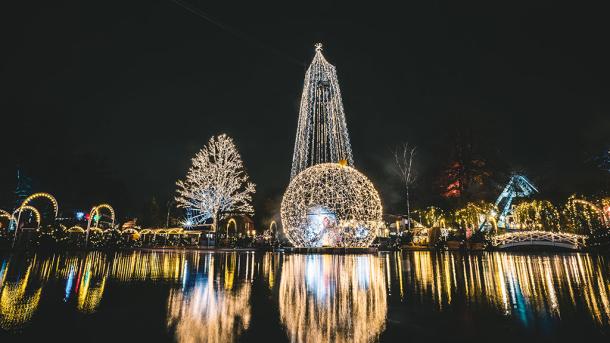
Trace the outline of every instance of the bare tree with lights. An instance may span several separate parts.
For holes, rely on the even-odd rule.
[[[215,231],[218,223],[230,212],[235,212],[252,214],[254,210],[251,203],[252,196],[255,192],[255,184],[250,181],[242,160],[233,139],[224,134],[210,138],[209,142],[197,153],[193,159],[185,180],[177,181],[177,191],[176,202],[179,207],[185,208],[196,214],[192,218],[199,224],[212,218],[212,225]]]
[[[407,225],[410,232],[411,226],[410,197],[410,189],[416,180],[416,175],[413,169],[413,164],[416,150],[415,146],[411,147],[407,142],[396,148],[394,153],[395,163],[395,169],[405,190],[407,211]]]

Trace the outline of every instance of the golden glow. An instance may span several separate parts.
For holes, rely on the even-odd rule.
[[[331,246],[348,247],[368,247],[375,238],[377,230],[383,226],[382,215],[382,205],[377,191],[371,181],[364,175],[350,166],[341,166],[336,163],[321,163],[305,169],[292,179],[282,199],[281,208],[282,225],[288,238],[296,247],[320,247],[326,239]]]
[[[20,264],[11,257],[0,260],[0,327],[6,330],[20,329],[37,316],[49,315],[47,311],[37,312],[46,282],[66,285],[66,303],[84,314],[95,312],[104,302],[104,296],[108,288],[129,284],[140,286],[142,281],[169,285],[167,326],[181,342],[203,341],[222,342],[239,341],[239,335],[250,327],[253,314],[250,303],[254,285],[260,285],[278,304],[279,318],[291,342],[369,342],[378,340],[384,329],[390,294],[412,304],[417,303],[443,311],[455,306],[466,306],[474,311],[483,307],[526,324],[535,316],[542,318],[570,318],[575,312],[601,326],[610,326],[610,277],[607,272],[607,261],[604,257],[579,253],[530,255],[496,252],[469,255],[421,251],[370,255],[324,255],[228,253],[171,251],[162,252],[90,253],[84,255],[54,255],[43,258],[33,257]],[[57,297],[56,291],[44,291],[46,297]]]
[[[493,217],[489,214],[497,210],[493,204],[486,202],[482,201],[478,203],[468,202],[464,208],[456,210],[454,214],[455,221],[460,227],[465,228],[478,229],[479,225],[487,218]]]
[[[513,211],[513,217],[517,226],[517,227],[525,229],[541,229],[553,231],[558,231],[560,228],[560,214],[553,204],[546,200],[533,200],[531,201],[525,201],[516,206]]]
[[[590,202],[584,199],[578,199],[575,195],[571,195],[568,199],[564,207],[563,212],[567,224],[566,229],[572,232],[584,234],[593,234],[595,229],[600,228],[604,225],[604,212],[601,208]],[[604,204],[604,198],[600,203]]]
[[[499,235],[492,236],[492,244],[495,246],[501,246],[518,245],[521,243],[526,243],[534,241],[543,242],[548,242],[548,245],[566,245],[565,247],[571,246],[575,249],[579,249],[584,246],[586,238],[584,235],[573,234],[564,232],[555,232],[536,230],[528,230],[522,231],[511,232]]]
[[[64,230],[64,231],[72,233],[85,233],[85,229],[77,225],[76,225],[69,228]]]
[[[17,209],[13,215],[13,218],[15,218],[15,215],[18,211],[20,215],[24,210],[30,211],[34,214],[36,222],[38,227],[40,227],[42,218],[40,213],[35,207],[27,205],[23,205]],[[17,227],[18,225],[20,223],[17,223]]]
[[[23,207],[27,205],[32,201],[38,198],[44,198],[50,201],[54,209],[54,213],[56,217],[58,214],[58,203],[57,201],[51,194],[47,193],[36,193],[29,196],[22,202],[21,207]]]
[[[214,281],[217,274],[214,267],[214,255],[206,255],[206,278],[198,278],[193,288],[188,289],[182,288],[171,290],[168,300],[167,311],[167,326],[174,331],[176,342],[234,342],[240,334],[249,327],[251,318],[250,298],[251,294],[251,282],[246,282],[234,285],[232,279],[229,283],[225,278],[224,288]],[[230,264],[223,264],[225,275],[231,275],[231,279],[239,271],[236,259],[242,258],[242,255],[233,254],[224,256]]]
[[[90,217],[89,221],[91,222],[96,215],[101,216],[101,212],[102,210],[106,210],[109,212],[112,224],[111,225],[112,228],[114,228],[115,220],[115,212],[113,208],[108,204],[104,203],[93,207],[90,213]]]
[[[9,213],[8,212],[1,209],[0,210],[0,218],[6,218],[10,220],[14,219],[13,218],[13,216]]]
[[[592,320],[602,325],[610,325],[610,279],[604,269],[603,261],[594,262],[598,257],[583,254],[527,255],[504,253],[499,252],[476,255],[439,254],[427,252],[414,252],[405,256],[407,268],[402,268],[400,277],[405,278],[408,292],[416,296],[422,302],[432,299],[436,308],[441,309],[451,304],[453,298],[464,299],[472,306],[483,304],[493,305],[500,313],[525,321],[530,319],[522,314],[527,311],[559,318],[563,311],[582,312],[590,316]],[[580,307],[585,305],[585,311]]]
[[[101,301],[104,292],[106,280],[106,275],[102,275],[100,282],[94,282],[92,272],[92,268],[91,266],[92,262],[90,258],[87,258],[82,276],[79,283],[79,287],[77,293],[77,309],[82,312],[87,313],[92,313],[96,311]]]
[[[2,288],[0,294],[0,327],[6,330],[16,329],[26,324],[31,320],[39,305],[42,289],[42,287],[38,287],[31,290],[28,287],[32,271],[32,267],[37,259],[33,259],[32,263],[28,266],[26,271],[22,278],[16,282],[10,282],[2,283]],[[2,276],[3,280],[6,277]]]
[[[285,326],[290,342],[370,342],[376,340],[384,329],[387,310],[386,280],[380,258],[372,255],[287,255],[283,262],[279,291],[279,306],[281,323]]]
[[[229,234],[229,228],[232,223],[233,225],[234,233],[237,234],[237,223],[234,218],[230,218],[227,223],[226,226],[226,231],[227,237]]]

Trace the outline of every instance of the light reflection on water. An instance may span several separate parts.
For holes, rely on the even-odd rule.
[[[393,253],[374,255],[321,255],[187,252],[182,251],[107,253],[98,252],[81,255],[64,255],[17,257],[0,257],[0,328],[12,332],[28,332],[55,320],[53,311],[75,311],[102,324],[107,320],[106,315],[118,306],[129,308],[129,301],[119,304],[108,295],[118,289],[140,297],[140,287],[163,288],[163,298],[151,298],[150,303],[163,303],[165,321],[147,323],[165,329],[169,337],[180,342],[234,342],[263,324],[260,333],[278,324],[287,342],[371,342],[384,339],[384,332],[388,326],[389,306],[404,312],[412,308],[425,309],[439,314],[451,314],[452,309],[466,304],[469,311],[494,312],[515,328],[529,328],[542,321],[570,325],[572,318],[587,322],[592,332],[610,333],[610,269],[606,258],[587,254],[532,254],[486,253],[475,255],[427,252]],[[145,319],[152,308],[130,308]],[[257,312],[275,316],[256,322]],[[410,324],[398,321],[398,326]]]
[[[194,276],[193,286],[187,287],[187,279],[188,275],[185,260],[182,287],[172,289],[169,294],[167,321],[168,328],[173,329],[177,342],[232,342],[250,325],[251,310],[250,306],[251,282],[235,283],[235,278],[251,277],[254,263],[254,256],[247,254],[245,260],[245,267],[238,264],[238,255],[221,255],[217,257],[211,254],[204,257],[202,272]],[[215,278],[214,261],[218,257],[224,262],[221,266],[223,275],[222,282]]]
[[[387,309],[386,294],[386,286],[383,270],[378,257],[370,255],[349,255],[345,256],[329,255],[292,255],[285,258],[282,268],[282,275],[279,288],[279,310],[282,323],[286,328],[291,342],[369,342],[378,337],[384,327]]]

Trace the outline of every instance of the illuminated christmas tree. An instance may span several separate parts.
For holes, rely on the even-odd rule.
[[[335,67],[326,61],[322,53],[322,45],[318,43],[313,61],[306,72],[298,123],[291,175],[291,181],[283,197],[281,205],[281,216],[285,234],[293,245],[299,247],[368,247],[374,239],[378,230],[382,228],[382,205],[377,191],[368,178],[353,167],[353,159]]]
[[[351,148],[339,86],[335,67],[326,60],[322,53],[322,44],[318,43],[315,48],[316,52],[312,62],[305,75],[304,87],[301,100],[298,123],[291,174],[291,179],[308,167],[321,163],[346,161],[348,165],[353,166],[353,160]]]

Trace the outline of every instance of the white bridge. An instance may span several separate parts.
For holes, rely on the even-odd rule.
[[[524,246],[551,246],[573,250],[579,250],[585,246],[585,242],[586,236],[568,233],[543,231],[535,230],[533,231],[522,231],[506,233],[492,237],[492,245],[499,249]]]

